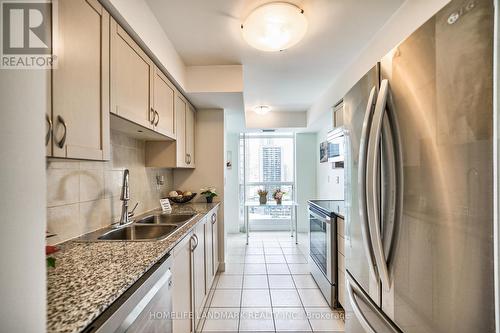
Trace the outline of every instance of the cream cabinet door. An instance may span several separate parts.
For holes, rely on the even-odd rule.
[[[176,134],[176,158],[178,167],[183,167],[187,166],[186,143],[186,129],[185,125],[186,121],[187,105],[187,101],[180,94],[176,94],[175,107],[175,120],[176,128],[175,127]]]
[[[153,89],[154,65],[150,59],[143,51],[121,27],[113,19],[111,22],[111,111],[121,117],[145,127],[153,129],[153,124],[155,116],[153,109]]]
[[[207,223],[205,223],[204,234],[205,232],[205,262],[206,266],[205,271],[205,290],[210,290],[213,282],[213,276],[214,278],[213,271],[213,227],[210,217]]]
[[[58,58],[58,66],[52,70],[52,100],[53,106],[51,120],[53,124],[53,156],[59,157],[80,159],[103,160],[109,160],[109,15],[97,0],[74,0],[70,1],[60,1],[58,7],[58,31],[54,31],[54,53]]]
[[[187,333],[192,332],[192,319],[184,315],[191,313],[193,309],[192,302],[192,267],[191,256],[192,258],[191,243],[191,234],[188,234],[173,250],[172,277],[173,284],[172,305],[173,313],[177,314],[182,317],[173,319],[173,333]]]
[[[154,104],[153,108],[155,113],[154,120],[154,127],[155,131],[175,139],[175,119],[174,115],[175,103],[175,89],[174,87],[163,73],[157,68],[155,68],[154,81],[154,89],[153,102]]]
[[[219,265],[219,252],[218,248],[219,244],[218,231],[218,213],[216,209],[211,216],[212,230],[213,242],[213,260],[212,258],[213,266],[213,279],[217,273]]]
[[[203,309],[205,300],[206,293],[205,276],[205,240],[204,229],[207,222],[206,217],[205,220],[199,224],[195,229],[194,234],[197,239],[197,245],[193,252],[193,265],[194,269],[193,273],[194,285],[194,303],[195,327],[197,327],[199,323]]]
[[[195,154],[194,150],[195,146],[195,116],[196,116],[194,108],[188,104],[186,112],[185,131],[186,141],[185,139],[186,145],[185,143],[186,156],[187,160],[186,161],[187,167],[191,168],[195,168]]]

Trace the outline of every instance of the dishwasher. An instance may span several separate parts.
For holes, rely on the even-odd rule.
[[[88,326],[81,333],[137,333],[141,332],[156,333],[172,333],[172,276],[171,269],[172,259],[168,253],[155,264],[135,283],[126,291],[107,309]]]

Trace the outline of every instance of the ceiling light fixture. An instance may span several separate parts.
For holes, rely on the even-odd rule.
[[[292,4],[284,2],[272,2],[261,6],[255,9],[245,20],[241,27],[244,40],[251,46],[260,50],[272,52],[285,50],[298,43],[304,36],[307,30],[307,20],[302,9]]]
[[[261,105],[254,108],[254,112],[260,115],[264,115],[268,113],[271,109],[270,107],[265,105]]]

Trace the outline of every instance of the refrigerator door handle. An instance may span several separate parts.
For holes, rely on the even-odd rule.
[[[349,272],[346,272],[346,282],[348,297],[354,313],[364,330],[368,333],[378,333],[368,319],[363,313],[356,298],[357,297],[366,305],[370,308],[370,309],[392,333],[402,333],[402,331],[382,312],[365,292],[361,288],[350,274]]]
[[[376,102],[376,87],[374,86],[371,90],[366,108],[360,140],[360,146],[358,162],[358,192],[359,190],[358,198],[359,212],[361,223],[363,245],[370,267],[370,271],[377,282],[379,279],[377,268],[375,264],[375,257],[371,243],[367,209],[367,181],[366,177],[367,159],[368,138],[372,120],[374,107]]]
[[[388,80],[383,80],[380,87],[380,91],[375,108],[368,146],[367,159],[367,191],[368,195],[367,199],[369,230],[377,267],[379,273],[383,284],[386,290],[390,289],[391,283],[389,271],[389,263],[393,253],[395,241],[394,237],[397,233],[398,227],[401,220],[402,210],[403,179],[402,176],[402,157],[399,130],[390,92],[390,89]],[[380,148],[382,133],[385,137],[383,141],[385,144],[389,143],[393,147],[386,147],[390,153],[389,157],[384,163],[388,165],[388,168],[391,187],[387,192],[394,200],[389,200],[389,204],[384,213],[384,225],[393,225],[386,236],[389,242],[387,248],[389,251],[386,256],[384,249],[382,235],[382,229],[380,221],[380,217],[379,182],[380,178],[379,173],[380,169],[379,164]],[[387,114],[387,118],[383,117]]]

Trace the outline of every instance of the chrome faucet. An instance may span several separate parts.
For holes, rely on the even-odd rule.
[[[130,219],[133,215],[133,211],[132,214],[128,211],[128,203],[130,199],[129,182],[129,170],[125,168],[123,178],[122,189],[120,199],[122,202],[122,208],[120,220],[118,224],[119,227],[122,226],[126,225],[131,223],[133,221]],[[134,209],[134,211],[136,206],[137,208],[137,203]]]

